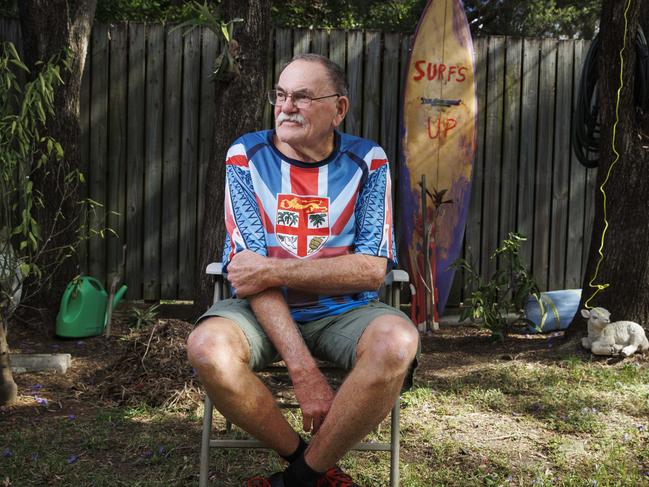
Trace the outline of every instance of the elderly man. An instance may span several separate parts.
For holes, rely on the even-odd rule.
[[[267,477],[254,477],[243,484],[247,486],[356,486],[335,464],[339,459],[387,416],[406,378],[411,379],[419,347],[419,333],[404,314],[377,301],[377,293],[387,269],[395,263],[389,170],[385,153],[376,143],[336,131],[350,107],[343,70],[325,57],[309,54],[295,57],[281,72],[276,88],[269,93],[269,102],[274,105],[275,129],[247,134],[235,141],[227,154],[225,215],[227,231],[223,260],[236,298],[217,303],[204,314],[188,340],[188,356],[214,404],[224,416],[273,449],[289,463],[285,470]],[[303,416],[303,430],[312,434],[309,445],[287,422],[273,398],[254,372],[277,360],[285,361]],[[334,392],[316,365],[316,357],[352,370],[338,390]]]

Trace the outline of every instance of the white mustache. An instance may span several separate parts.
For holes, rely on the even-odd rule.
[[[303,116],[299,113],[295,114],[288,114],[281,112],[276,119],[276,125],[278,126],[282,124],[283,122],[288,121],[298,123],[301,125],[305,125],[305,120]]]

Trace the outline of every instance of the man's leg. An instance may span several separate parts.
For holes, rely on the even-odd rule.
[[[248,340],[242,330],[231,320],[221,317],[206,318],[190,335],[187,343],[188,357],[214,405],[226,418],[285,457],[295,452],[299,443],[299,437],[285,419],[271,393],[249,367],[251,353]]]
[[[306,463],[315,471],[323,472],[334,465],[346,452],[359,442],[383,420],[392,408],[400,392],[405,376],[417,353],[419,339],[417,330],[410,322],[398,316],[386,314],[372,320],[360,338],[357,349],[355,366],[339,389],[329,412],[319,431],[313,438],[304,456]]]

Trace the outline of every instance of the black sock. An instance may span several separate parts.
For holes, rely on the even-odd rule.
[[[310,487],[315,485],[315,481],[323,474],[312,469],[306,462],[304,458],[304,454],[301,454],[298,459],[297,459],[286,468],[283,475],[283,479],[286,487]]]
[[[292,463],[299,458],[303,454],[306,449],[308,445],[303,438],[299,435],[299,443],[295,451],[291,454],[287,456],[280,455],[283,459],[290,463]]]

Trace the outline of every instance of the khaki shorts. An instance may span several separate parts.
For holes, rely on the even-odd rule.
[[[296,325],[300,332],[308,348],[315,358],[333,363],[344,369],[350,370],[356,361],[356,350],[359,339],[372,320],[383,315],[394,315],[410,321],[404,313],[379,301],[373,301],[340,314]],[[280,361],[281,357],[257,320],[246,299],[226,299],[213,304],[196,322],[197,324],[209,317],[218,316],[232,320],[242,329],[249,342],[251,356],[249,364],[252,370],[261,370],[272,363]],[[416,358],[403,386],[410,387],[421,349],[420,341]]]

